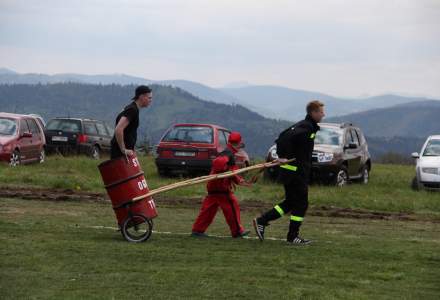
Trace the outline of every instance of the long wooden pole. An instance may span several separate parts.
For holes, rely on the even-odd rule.
[[[132,201],[135,202],[154,195],[164,192],[183,187],[189,186],[206,182],[217,179],[221,179],[231,177],[249,171],[267,168],[279,165],[281,164],[277,161],[268,162],[255,165],[233,171],[203,176],[179,182],[165,186],[149,191],[147,194],[133,198]],[[295,159],[291,159],[284,163],[289,163],[295,161]]]

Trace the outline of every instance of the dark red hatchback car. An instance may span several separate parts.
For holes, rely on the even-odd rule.
[[[45,158],[45,138],[43,129],[34,116],[8,113],[1,112],[0,115],[0,160],[7,162],[13,167],[22,163],[33,162],[44,162]]]
[[[169,128],[163,136],[156,150],[156,157],[155,162],[160,175],[168,175],[172,173],[209,173],[213,159],[221,152],[225,149],[229,135],[231,131],[225,128],[216,125],[208,124],[177,124]],[[242,148],[236,155],[237,166],[244,167],[249,165],[249,156]]]

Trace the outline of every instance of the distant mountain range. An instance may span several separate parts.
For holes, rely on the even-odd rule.
[[[326,106],[326,113],[328,117],[337,116],[378,108],[383,108],[405,103],[431,100],[431,99],[412,97],[407,97],[392,95],[384,95],[359,99],[350,99],[338,98],[321,93],[298,90],[277,86],[248,86],[240,88],[226,88],[220,89],[224,92],[231,95],[239,100],[239,103],[256,111],[265,116],[282,119],[291,120],[297,120],[301,118],[305,115],[305,106],[310,100],[317,99],[324,102]]]
[[[26,84],[72,82],[95,84],[155,84],[171,86],[180,88],[203,100],[225,104],[239,104],[264,116],[270,118],[287,120],[291,121],[298,120],[304,117],[306,103],[313,99],[318,99],[325,102],[328,117],[340,116],[377,108],[384,108],[411,102],[438,100],[419,97],[406,97],[394,95],[384,95],[359,99],[348,99],[340,98],[321,93],[292,89],[280,86],[256,85],[250,85],[246,83],[233,83],[224,88],[214,88],[196,82],[184,80],[153,80],[121,74],[99,75],[65,74],[48,75],[44,74],[22,74],[0,67],[0,84],[9,84],[22,83]]]
[[[123,74],[99,75],[88,75],[68,73],[51,75],[35,73],[29,73],[23,74],[4,68],[0,68],[0,84],[35,84],[42,83],[40,84],[53,83],[72,82],[92,84],[119,84],[123,85],[136,84],[146,84],[151,83],[151,81],[143,78],[131,76]]]
[[[196,82],[184,80],[167,80],[165,81],[155,81],[154,84],[167,85],[177,87],[182,89],[192,94],[201,99],[208,101],[224,104],[240,104],[240,101],[229,94],[224,92],[219,89],[212,88],[202,84]]]
[[[140,119],[139,140],[148,140],[152,144],[156,144],[167,128],[176,123],[206,123],[217,124],[242,133],[248,153],[254,156],[264,156],[281,130],[289,126],[289,122],[268,119],[240,105],[227,105],[204,101],[179,88],[157,85],[152,85],[154,95],[153,104],[147,109],[141,111]],[[36,113],[42,115],[46,120],[56,117],[72,117],[93,118],[107,121],[109,125],[114,125],[116,116],[124,106],[129,103],[135,89],[135,85],[96,85],[77,83],[57,83],[55,84],[42,84],[30,85],[26,84],[0,85],[0,111],[20,113]]]
[[[226,94],[221,91],[196,82],[184,80],[153,80],[122,74],[94,75],[87,75],[70,73],[50,75],[34,73],[29,73],[23,74],[4,68],[0,68],[0,84],[31,84],[62,83],[70,82],[90,84],[118,84],[123,85],[138,84],[154,84],[177,87],[182,89],[204,100],[218,103],[231,104],[238,104],[239,101],[230,95]]]
[[[402,104],[387,108],[375,109],[363,112],[332,118],[328,118],[324,121],[331,122],[347,122],[355,124],[359,126],[367,136],[383,137],[388,138],[398,136],[403,137],[424,138],[430,135],[440,134],[440,101],[419,101],[410,103]]]

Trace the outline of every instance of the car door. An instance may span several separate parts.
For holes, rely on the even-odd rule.
[[[87,143],[91,145],[92,146],[99,143],[100,142],[98,132],[94,122],[88,121],[84,121],[83,123],[85,136],[86,134],[87,136]]]
[[[350,144],[354,144],[354,140],[350,129],[345,130],[345,136],[344,153],[345,161],[347,162],[349,178],[355,175],[355,166],[356,154],[355,156],[356,149],[350,149],[349,146]]]
[[[19,137],[18,142],[20,150],[20,156],[22,161],[26,161],[27,159],[28,161],[31,156],[32,150],[32,137],[26,136],[23,135],[27,133],[31,133],[29,129],[28,124],[25,119],[20,119],[19,122],[20,122]]]
[[[33,119],[26,119],[27,124],[29,129],[32,134],[31,143],[29,151],[30,159],[38,159],[40,154],[40,150],[42,146],[43,142],[43,138],[42,138],[40,130],[35,120]]]
[[[361,129],[355,128],[354,130],[357,136],[359,143],[359,152],[360,160],[359,164],[360,164],[359,168],[361,169],[365,164],[367,160],[367,146],[364,138],[360,130]]]
[[[347,158],[348,166],[348,172],[350,177],[355,177],[359,175],[361,152],[359,141],[355,132],[353,129],[347,129],[346,138],[346,146],[345,153]],[[355,148],[351,148],[347,147],[351,144],[356,146]]]
[[[227,136],[225,131],[223,130],[218,130],[218,134],[219,148],[219,152],[221,152],[225,150],[227,145],[227,140],[228,136]]]
[[[108,132],[106,127],[104,123],[99,121],[97,123],[96,121],[96,126],[99,138],[99,143],[101,147],[101,149],[106,151],[110,151],[110,142],[112,137],[111,137],[109,132]]]
[[[114,128],[105,123],[105,125],[109,134],[111,140],[113,138],[114,134]]]

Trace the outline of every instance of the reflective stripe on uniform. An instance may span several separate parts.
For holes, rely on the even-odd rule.
[[[316,135],[315,133],[312,133],[310,136],[311,139],[314,139]]]
[[[284,212],[282,208],[278,205],[277,204],[274,208],[280,215],[281,216],[285,215],[284,214]]]
[[[301,222],[305,219],[303,217],[295,216],[292,215],[290,219],[292,220],[290,221],[294,221]]]
[[[297,171],[298,167],[296,166],[291,165],[287,164],[283,164],[285,165],[280,165],[280,167],[285,169],[293,171]]]

